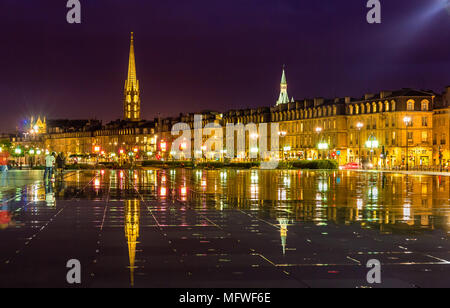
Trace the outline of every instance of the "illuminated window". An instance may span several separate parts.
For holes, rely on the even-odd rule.
[[[429,104],[428,100],[423,100],[421,103],[421,110],[424,111],[428,111],[429,109]]]
[[[415,104],[414,100],[409,100],[407,103],[407,110],[410,111],[414,111],[414,102]]]
[[[422,131],[422,142],[427,142],[428,140],[428,132],[426,131]]]

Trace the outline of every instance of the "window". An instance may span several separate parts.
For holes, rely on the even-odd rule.
[[[414,100],[411,100],[407,101],[407,110],[410,111],[414,111]]]
[[[408,132],[407,135],[408,142],[411,142],[413,139],[413,132]]]
[[[428,111],[429,109],[429,104],[428,100],[423,100],[421,103],[421,110],[424,111]]]
[[[422,125],[423,127],[427,127],[428,125],[428,118],[426,117],[422,117]]]
[[[428,132],[426,131],[422,131],[422,143],[426,143],[428,140]]]

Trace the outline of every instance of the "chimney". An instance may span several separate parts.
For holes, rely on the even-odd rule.
[[[324,98],[314,98],[314,107],[317,107],[323,104],[324,100]]]
[[[380,98],[383,99],[391,95],[392,93],[393,92],[385,91],[381,91],[380,94]]]
[[[364,98],[366,99],[364,100],[368,100],[374,97],[374,94],[365,94]]]
[[[345,97],[345,103],[350,103],[351,101],[351,97]]]

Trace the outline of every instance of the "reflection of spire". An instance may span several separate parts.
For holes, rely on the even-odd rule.
[[[131,286],[134,286],[134,271],[136,268],[135,263],[135,259],[137,240],[139,236],[139,227],[140,205],[140,200],[126,200],[125,203],[125,235],[127,239],[129,258],[130,280]]]
[[[287,229],[288,219],[284,218],[280,218],[278,219],[280,226],[280,232],[281,242],[283,253],[284,256],[286,252],[286,245],[287,233]]]

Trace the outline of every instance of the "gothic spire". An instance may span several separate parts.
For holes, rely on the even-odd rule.
[[[140,103],[139,82],[137,79],[136,69],[136,65],[134,47],[134,34],[135,33],[131,32],[131,37],[129,59],[128,72],[127,79],[125,82],[125,89],[124,94],[125,98],[124,103],[124,119],[127,121],[140,121]]]
[[[287,84],[285,71],[285,67],[283,65],[282,76],[280,86],[280,95],[278,100],[276,104],[277,105],[289,103],[289,97],[287,91]]]
[[[137,83],[136,66],[135,62],[134,43],[134,34],[135,33],[131,32],[131,38],[130,47],[129,58],[128,73],[127,80],[126,84],[127,90],[136,89],[137,89]]]

